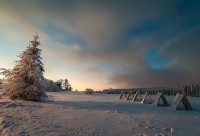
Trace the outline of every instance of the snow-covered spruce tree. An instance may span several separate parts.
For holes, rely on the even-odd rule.
[[[43,64],[41,61],[41,57],[40,55],[42,50],[41,50],[37,47],[41,44],[38,40],[38,34],[34,35],[33,41],[30,41],[29,46],[28,45],[25,51],[23,51],[18,57],[21,59],[18,61],[16,61],[16,64],[13,69],[9,70],[3,68],[1,74],[3,74],[6,82],[6,84],[4,88],[6,92],[8,92],[10,99],[21,99],[31,101],[40,101],[47,96],[45,93],[45,89],[43,73],[44,71]]]

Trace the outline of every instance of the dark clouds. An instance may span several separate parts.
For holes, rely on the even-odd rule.
[[[130,87],[134,86],[141,87],[150,87],[155,86],[164,87],[162,86],[169,87],[180,87],[185,84],[200,84],[200,74],[199,70],[200,64],[199,57],[200,59],[200,42],[199,37],[200,33],[200,29],[197,28],[190,31],[185,32],[177,35],[168,41],[164,42],[160,45],[160,49],[159,54],[156,58],[167,58],[171,61],[170,65],[164,68],[155,69],[146,64],[144,59],[141,57],[145,55],[145,52],[137,55],[135,58],[136,59],[133,63],[129,60],[130,67],[134,69],[119,73],[117,72],[109,76],[109,83],[119,85],[118,87]],[[135,51],[135,55],[138,53]],[[133,68],[136,66],[136,69]],[[122,82],[122,84],[119,83]],[[144,49],[146,48],[141,48]]]
[[[84,65],[84,76],[90,73],[96,75],[107,74],[106,78],[109,84],[114,87],[144,87],[159,86],[180,87],[184,84],[189,83],[200,83],[198,69],[200,65],[199,56],[200,58],[200,43],[199,39],[200,31],[200,10],[199,1],[175,0],[150,0],[142,0],[138,1],[134,0],[84,0],[65,0],[53,1],[48,0],[36,1],[22,1],[24,0],[14,1],[1,1],[1,5],[14,14],[19,16],[28,22],[36,28],[42,31],[48,35],[48,39],[51,44],[45,49],[49,55],[60,57],[68,62],[75,63],[79,67],[87,63],[88,67]],[[153,48],[157,48],[156,57],[159,61],[169,60],[170,64],[164,67],[154,69],[153,64],[147,62],[146,56]],[[101,65],[101,68],[96,68]]]

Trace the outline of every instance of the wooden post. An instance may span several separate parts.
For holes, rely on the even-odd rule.
[[[149,104],[153,103],[153,101],[150,97],[148,92],[146,92],[144,96],[142,101],[140,102],[143,103],[151,103]],[[145,101],[148,96],[149,100],[147,101]]]
[[[184,104],[185,109],[191,111],[192,109],[192,108],[186,96],[184,95],[183,94],[182,100],[183,106]]]

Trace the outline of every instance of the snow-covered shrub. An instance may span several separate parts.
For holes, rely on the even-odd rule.
[[[78,92],[78,89],[73,90],[76,92]]]
[[[29,46],[27,46],[25,51],[23,51],[18,57],[21,59],[17,61],[16,60],[16,64],[13,69],[9,70],[9,69],[2,68],[0,73],[4,75],[4,80],[6,83],[4,87],[5,91],[9,93],[10,100],[11,99],[20,99],[32,101],[39,101],[48,96],[45,93],[46,88],[43,81],[44,80],[43,73],[44,71],[43,64],[41,61],[41,51],[38,47],[39,44],[40,46],[40,42],[38,40],[38,35],[35,35],[33,41],[30,41],[30,42]]]
[[[89,88],[88,88],[83,92],[86,94],[93,94],[94,92],[94,90]]]
[[[44,79],[44,81],[43,81],[45,85],[46,89],[46,91],[50,91],[49,92],[53,91],[52,87],[53,89],[53,81],[52,81],[48,79]]]
[[[63,89],[62,89],[57,86],[58,85],[53,82],[52,87],[53,91],[63,91]]]
[[[57,85],[56,83],[55,85],[55,82],[51,80],[47,79],[46,80],[45,78],[44,83],[46,86],[46,91],[51,92],[56,92],[61,90],[63,89],[60,89]]]

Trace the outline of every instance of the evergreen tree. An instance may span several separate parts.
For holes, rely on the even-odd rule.
[[[4,75],[4,78],[6,82],[5,87],[6,92],[10,93],[9,94],[10,99],[21,99],[31,101],[40,101],[47,96],[45,93],[46,88],[44,84],[44,80],[43,73],[44,71],[43,64],[41,61],[41,57],[40,55],[42,50],[41,50],[37,47],[41,44],[38,40],[38,34],[34,35],[33,41],[30,41],[29,46],[28,45],[25,51],[23,51],[18,57],[21,59],[18,61],[16,61],[16,64],[13,69],[9,70],[3,68],[1,73]]]

